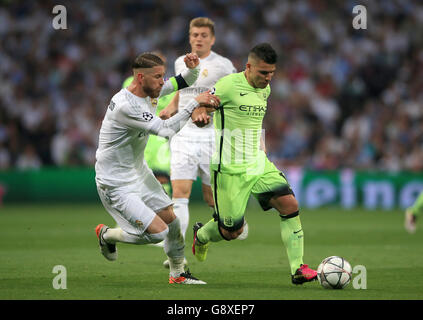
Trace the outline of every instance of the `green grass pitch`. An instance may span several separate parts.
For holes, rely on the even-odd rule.
[[[323,258],[333,255],[344,256],[353,266],[364,265],[367,271],[367,289],[356,290],[351,284],[344,290],[324,290],[318,282],[295,286],[291,284],[286,253],[280,237],[279,220],[276,211],[264,212],[255,205],[250,205],[246,214],[249,225],[249,237],[243,241],[220,242],[211,244],[207,259],[204,263],[197,262],[191,253],[192,231],[190,227],[187,235],[186,254],[191,272],[209,284],[202,286],[181,286],[168,284],[168,271],[161,266],[165,257],[162,249],[154,246],[118,245],[119,257],[115,262],[106,261],[100,253],[94,231],[95,226],[99,223],[114,225],[113,220],[99,204],[4,205],[0,210],[0,299],[74,299],[207,300],[262,300],[307,299],[312,300],[423,299],[423,256],[422,252],[423,232],[419,229],[415,235],[408,235],[403,228],[403,211],[379,211],[328,209],[310,210],[302,209],[301,216],[305,237],[305,262],[315,269]],[[207,222],[212,214],[205,204],[190,204],[191,224],[196,221]],[[64,265],[67,274],[66,289],[53,289],[53,278],[58,275],[52,272],[55,265]]]

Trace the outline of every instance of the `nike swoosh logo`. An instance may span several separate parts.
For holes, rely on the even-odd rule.
[[[301,229],[297,231],[292,232],[295,234],[296,234],[302,231],[302,229]]]
[[[240,93],[240,96],[244,96],[248,94],[249,93]]]

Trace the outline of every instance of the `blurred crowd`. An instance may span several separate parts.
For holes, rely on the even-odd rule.
[[[423,171],[423,2],[416,0],[327,1],[321,0],[270,1],[266,0],[214,0],[210,1],[178,0],[66,1],[67,29],[58,31],[52,27],[54,1],[4,1],[0,2],[0,170],[11,168],[38,168],[42,166],[85,166],[94,164],[99,128],[111,96],[120,89],[122,82],[130,73],[131,60],[140,52],[160,50],[167,58],[167,76],[173,75],[173,62],[180,55],[188,52],[188,23],[196,16],[208,16],[216,23],[216,43],[212,50],[231,59],[238,70],[243,71],[248,51],[259,42],[270,42],[279,54],[277,71],[271,84],[272,92],[264,125],[268,156],[281,168],[296,166],[320,170],[342,168]],[[359,3],[367,8],[367,29],[355,30],[352,25],[354,7]]]

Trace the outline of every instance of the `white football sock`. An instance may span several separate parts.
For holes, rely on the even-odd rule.
[[[173,277],[179,277],[181,273],[185,272],[184,269],[184,257],[180,258],[169,258],[169,268],[170,270],[169,275]]]
[[[170,230],[168,228],[163,231],[159,233],[151,234],[145,232],[141,235],[136,235],[130,234],[126,232],[120,228],[110,228],[103,234],[103,238],[107,243],[114,244],[117,242],[129,243],[134,244],[143,245],[141,244],[157,243],[164,240]]]
[[[107,243],[114,244],[117,242],[126,242],[124,238],[123,230],[119,227],[115,228],[110,228],[103,234],[103,238]]]
[[[165,239],[164,250],[169,260],[170,276],[177,276],[183,272],[184,272],[184,249],[185,245],[183,235],[182,237],[180,222],[178,216],[177,218],[170,223],[169,222],[168,227],[169,231]]]
[[[185,236],[189,223],[189,206],[188,208],[189,203],[189,199],[183,198],[175,198],[171,200],[175,203],[174,204],[173,209],[176,216],[179,218],[181,227],[181,231],[184,238],[185,240]]]

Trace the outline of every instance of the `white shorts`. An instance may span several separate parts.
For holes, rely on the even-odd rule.
[[[195,139],[190,140],[185,137],[180,137],[177,135],[171,139],[170,146],[171,153],[170,176],[171,180],[196,180],[198,176],[201,178],[203,184],[210,185],[210,161],[215,148],[214,140],[214,136],[211,136],[210,139],[195,140]]]
[[[136,235],[140,235],[144,233],[155,217],[156,213],[173,204],[171,200],[164,190],[162,186],[154,176],[149,168],[145,175],[135,184],[119,187],[110,188],[97,184],[97,190],[104,207],[122,229],[128,233]]]

